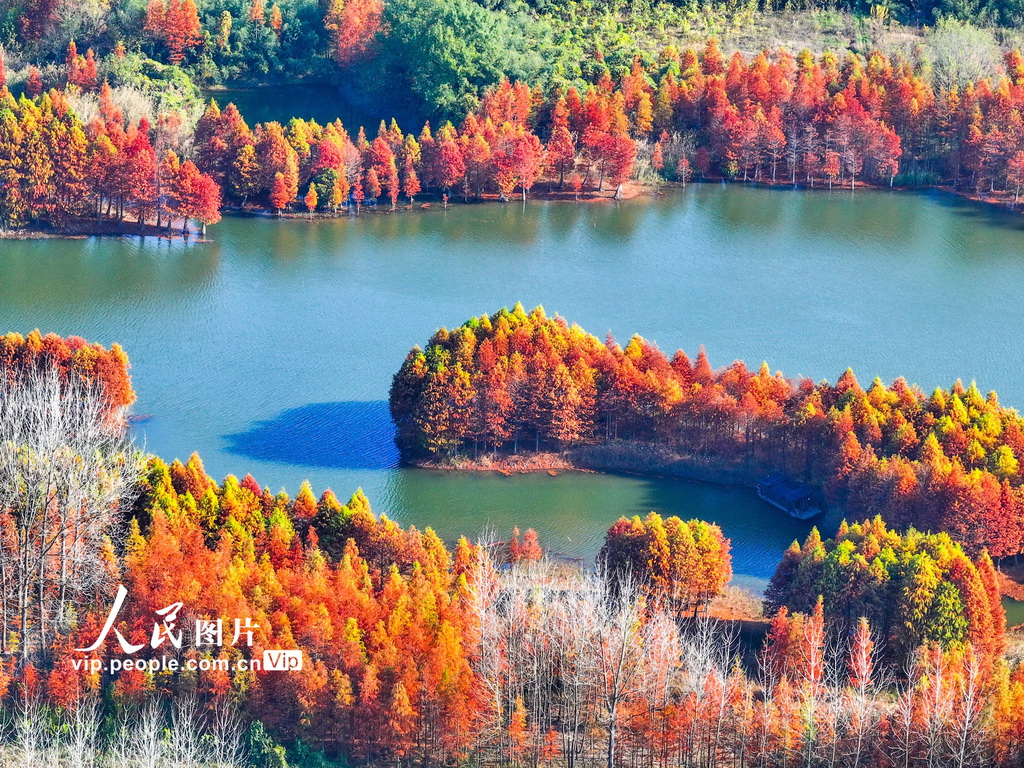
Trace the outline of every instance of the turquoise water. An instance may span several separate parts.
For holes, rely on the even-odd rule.
[[[715,367],[740,357],[756,367],[763,359],[788,374],[833,379],[850,365],[864,381],[902,375],[926,388],[976,378],[983,390],[997,389],[1007,405],[1024,404],[1019,322],[1024,306],[1024,224],[1020,219],[937,195],[858,191],[808,192],[695,184],[684,191],[618,204],[526,203],[476,205],[311,222],[230,217],[210,231],[215,242],[201,245],[146,239],[0,241],[0,329],[78,334],[106,344],[121,342],[132,359],[140,441],[167,459],[199,451],[212,475],[253,473],[264,485],[294,490],[305,477],[344,496],[362,486],[377,511],[418,527],[432,526],[446,537],[535,526],[548,547],[572,556],[592,559],[609,524],[620,515],[659,512],[718,521],[733,541],[735,570],[750,584],[764,583],[785,546],[809,529],[761,503],[749,491],[627,476],[575,474],[506,477],[488,474],[450,474],[398,468],[385,401],[391,376],[411,346],[425,341],[434,329],[520,301],[562,313],[597,335],[642,333],[668,350],[706,347]]]

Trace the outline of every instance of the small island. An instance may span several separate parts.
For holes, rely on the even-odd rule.
[[[394,378],[389,401],[404,459],[424,466],[505,469],[580,468],[673,474],[704,481],[752,486],[767,474],[779,473],[818,488],[856,520],[880,516],[892,525],[947,531],[974,551],[985,549],[1000,558],[1024,552],[1024,535],[1017,523],[1024,509],[1024,491],[1018,457],[1024,455],[1024,421],[1015,410],[1002,406],[994,393],[983,395],[975,384],[934,390],[929,396],[900,378],[888,386],[877,379],[865,390],[849,369],[834,383],[787,379],[764,364],[755,372],[740,361],[714,372],[702,348],[693,360],[681,350],[669,357],[650,341],[634,335],[623,347],[610,338],[603,341],[559,317],[520,306],[473,318],[454,330],[440,329],[423,348],[413,348]]]

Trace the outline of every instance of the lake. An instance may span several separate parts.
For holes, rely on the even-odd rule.
[[[627,476],[571,473],[511,477],[398,469],[386,404],[390,379],[412,344],[423,343],[436,328],[519,302],[560,313],[598,336],[643,334],[670,351],[682,347],[693,355],[703,343],[716,368],[740,357],[756,368],[762,360],[788,374],[834,379],[850,365],[865,384],[902,375],[926,389],[972,378],[1010,405],[1024,404],[1020,324],[1024,303],[1024,220],[936,193],[811,192],[693,184],[686,190],[624,203],[521,203],[474,205],[312,222],[230,217],[212,229],[210,245],[135,239],[0,241],[0,330],[36,329],[123,345],[132,359],[139,441],[169,460],[199,451],[212,475],[252,473],[262,484],[294,491],[308,477],[318,492],[329,485],[343,498],[362,486],[377,511],[418,527],[432,526],[445,538],[534,526],[546,547],[590,560],[617,516],[657,512],[717,521],[732,540],[738,582],[757,587],[770,576],[784,547],[809,529],[764,504],[747,490]]]

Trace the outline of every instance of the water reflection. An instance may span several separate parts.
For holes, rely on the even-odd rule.
[[[976,201],[972,201],[954,194],[936,190],[927,190],[910,194],[915,194],[949,210],[958,217],[987,226],[993,226],[1002,227],[1017,231],[1024,231],[1024,220],[1019,213]]]
[[[211,284],[216,277],[221,257],[220,243],[198,243],[152,237],[142,238],[97,238],[70,240],[56,239],[0,241],[0,303],[7,307],[24,307],[27,316],[40,306],[49,306],[55,301],[64,306],[73,305],[84,307],[104,303],[119,295],[136,299],[151,296],[162,298],[195,292]]]
[[[784,550],[794,540],[803,540],[816,523],[826,536],[833,534],[839,522],[835,517],[810,522],[794,520],[761,501],[751,489],[723,487],[670,478],[657,478],[629,475],[562,472],[553,477],[546,474],[505,476],[491,472],[458,473],[407,468],[389,475],[381,502],[390,513],[407,524],[434,527],[442,537],[475,536],[490,530],[500,537],[516,526],[541,530],[545,546],[557,553],[592,563],[603,543],[604,532],[619,516],[645,515],[653,510],[664,516],[676,515],[685,519],[699,518],[719,524],[731,541],[734,572],[762,582],[770,577]],[[444,515],[437,515],[438,508],[446,510]]]

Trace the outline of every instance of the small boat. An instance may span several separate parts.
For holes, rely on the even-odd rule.
[[[807,520],[824,514],[824,510],[816,501],[814,491],[809,487],[791,480],[781,473],[773,473],[761,479],[757,485],[757,493],[760,498],[796,519]]]

